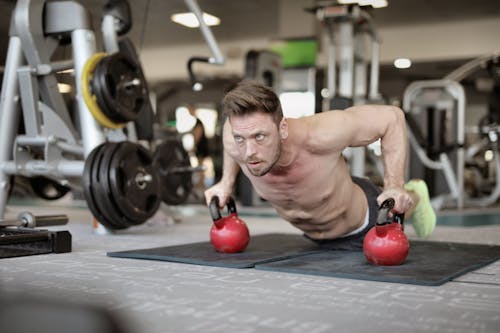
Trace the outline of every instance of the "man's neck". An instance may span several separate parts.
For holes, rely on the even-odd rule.
[[[289,142],[286,138],[285,140],[282,140],[282,144],[280,156],[278,160],[269,173],[276,175],[285,173],[292,168],[296,157],[296,153],[291,149]]]

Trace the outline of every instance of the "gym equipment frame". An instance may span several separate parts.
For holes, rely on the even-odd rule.
[[[76,1],[19,0],[12,14],[8,49],[1,93],[0,110],[0,219],[4,216],[12,176],[17,175],[28,177],[43,176],[70,188],[83,189],[82,178],[87,158],[95,148],[106,142],[135,141],[140,138],[137,123],[136,128],[130,127],[131,121],[123,124],[127,126],[127,135],[120,126],[107,126],[98,121],[94,113],[90,112],[89,104],[99,104],[99,89],[89,89],[85,74],[89,77],[96,71],[89,71],[89,61],[96,57],[96,40],[89,12]],[[103,72],[113,69],[111,56],[119,52],[130,56],[121,60],[121,67],[129,65],[133,68],[127,74],[135,71],[134,64],[126,60],[137,58],[133,46],[121,43],[117,37],[130,29],[130,14],[127,2],[112,1],[111,8],[105,8],[102,25],[102,30],[105,50],[110,56],[102,57],[110,60],[93,64]],[[58,87],[57,72],[73,69],[76,89],[75,103],[76,107],[74,114],[70,112]],[[195,13],[200,22],[200,28],[215,57],[206,59],[208,63],[222,64],[224,60],[209,29],[201,18],[201,12],[195,0],[185,0],[186,5]],[[141,94],[148,95],[140,64],[136,64],[139,68],[128,77],[130,82],[117,81],[115,85],[137,90]],[[58,45],[71,44],[72,60],[51,61]],[[97,113],[104,116],[105,110],[100,106]],[[18,135],[21,121],[25,131]],[[92,79],[92,88],[99,85]],[[180,172],[193,171],[185,167]],[[145,182],[151,178],[144,175]],[[104,85],[100,83],[100,88],[107,89]],[[145,183],[140,181],[142,188]]]
[[[465,148],[465,138],[466,130],[465,121],[466,97],[464,89],[460,83],[464,79],[479,69],[487,67],[486,65],[491,62],[497,65],[500,58],[500,54],[492,54],[483,56],[466,63],[453,71],[441,80],[417,81],[410,84],[405,91],[403,101],[403,108],[407,116],[410,144],[419,160],[427,169],[442,170],[449,192],[437,195],[432,198],[433,206],[437,209],[450,204],[455,207],[460,209],[467,206],[478,207],[485,207],[494,204],[500,197],[500,161],[498,139],[500,132],[500,127],[495,120],[484,118],[487,122],[480,122],[479,126],[473,127],[473,133],[480,134],[483,139]],[[490,150],[492,155],[491,160],[495,174],[495,185],[488,195],[472,198],[465,194],[464,178],[466,165],[477,153],[484,149]],[[444,146],[435,151],[434,147],[428,147],[423,134],[414,117],[415,114],[426,113],[429,108],[448,110],[452,112],[450,125],[448,127],[454,137],[452,143]],[[450,154],[454,154],[455,166],[450,158]],[[430,98],[425,96],[425,91],[431,91]],[[428,151],[433,151],[432,155]]]

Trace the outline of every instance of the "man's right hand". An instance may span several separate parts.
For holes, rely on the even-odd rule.
[[[219,208],[222,208],[221,209],[225,207],[232,193],[232,187],[226,185],[222,182],[219,182],[214,185],[206,190],[204,193],[206,201],[207,206],[209,206],[212,198],[216,195],[219,199]]]

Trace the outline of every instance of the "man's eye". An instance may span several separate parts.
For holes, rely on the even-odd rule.
[[[241,143],[243,142],[243,138],[240,136],[234,136],[234,139],[236,143]]]
[[[264,134],[257,134],[255,137],[255,138],[257,141],[261,141],[265,138]]]

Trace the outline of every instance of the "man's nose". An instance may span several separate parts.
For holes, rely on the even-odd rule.
[[[257,150],[256,148],[256,144],[251,140],[247,140],[246,145],[246,156],[249,157],[255,155]]]

